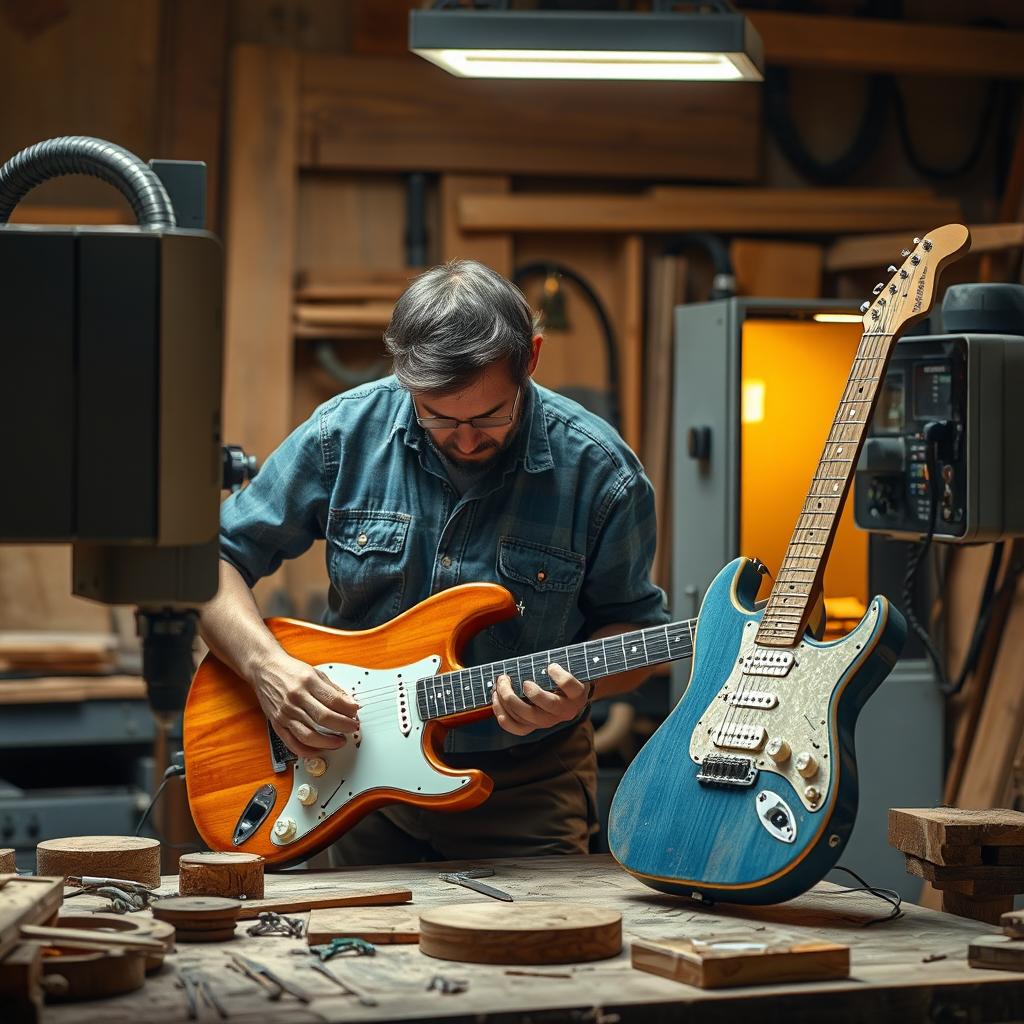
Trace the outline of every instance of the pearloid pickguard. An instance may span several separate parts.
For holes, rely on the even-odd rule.
[[[876,628],[880,611],[877,602],[873,602],[863,620],[853,632],[834,644],[815,647],[802,642],[796,650],[796,664],[784,678],[743,674],[741,661],[755,649],[756,620],[747,621],[732,673],[697,723],[691,735],[689,751],[692,760],[699,764],[709,754],[752,756],[759,771],[777,774],[788,780],[808,810],[819,807],[821,802],[810,802],[803,793],[811,785],[823,796],[828,792],[835,753],[830,738],[829,710],[833,692],[851,662],[856,659]],[[717,747],[712,740],[722,724],[763,726],[767,734],[766,743],[774,738],[784,739],[790,745],[791,755],[782,765],[777,765],[763,752]],[[728,697],[741,688],[747,691],[762,690],[778,695],[778,706],[768,709],[735,708],[727,703]],[[796,758],[801,751],[812,754],[819,763],[818,773],[806,780],[795,769]]]

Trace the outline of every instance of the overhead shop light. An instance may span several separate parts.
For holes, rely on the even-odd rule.
[[[761,81],[763,77],[763,47],[759,35],[747,19],[724,0],[715,0],[706,10],[677,12],[663,9],[651,12],[563,11],[490,9],[445,9],[443,3],[434,9],[410,11],[409,49],[459,77],[555,79],[693,81]]]

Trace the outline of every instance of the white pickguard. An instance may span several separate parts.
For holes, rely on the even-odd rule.
[[[468,777],[441,774],[427,760],[422,749],[423,725],[415,705],[415,681],[437,674],[440,658],[432,656],[410,665],[383,670],[340,664],[322,664],[315,667],[360,702],[360,732],[350,737],[342,748],[322,753],[328,770],[317,778],[306,772],[303,759],[294,762],[291,794],[279,818],[295,821],[296,831],[285,840],[270,832],[273,843],[284,847],[300,839],[356,797],[371,790],[386,788],[413,794],[442,795],[459,790],[470,782]],[[304,806],[295,794],[303,783],[316,788],[317,796],[310,806]],[[403,689],[407,697],[404,722],[400,700]]]

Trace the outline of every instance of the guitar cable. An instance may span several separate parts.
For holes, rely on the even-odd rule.
[[[929,456],[926,463],[929,467],[930,498],[928,531],[923,539],[913,550],[908,558],[902,593],[903,609],[909,627],[922,644],[935,672],[939,690],[946,696],[952,696],[961,690],[976,667],[988,628],[992,611],[1005,596],[1007,591],[1015,587],[1022,567],[1008,566],[1003,581],[997,594],[996,586],[1004,552],[1004,541],[994,543],[991,559],[979,601],[978,613],[968,650],[956,679],[951,679],[946,670],[943,659],[929,631],[918,619],[915,609],[918,571],[930,548],[934,537],[936,516],[941,486],[938,453],[940,439],[954,425],[947,421],[936,421],[926,425],[924,432],[929,444]]]
[[[896,890],[890,888],[873,886],[851,869],[837,864],[831,870],[840,871],[853,877],[860,885],[841,888],[837,891],[841,894],[866,892],[890,905],[892,909],[887,915],[869,920],[863,923],[862,927],[869,927],[876,924],[889,922],[903,917],[904,913],[901,908],[902,898]]]
[[[143,813],[136,828],[134,835],[139,837],[142,829],[169,781],[175,777],[183,777],[186,771],[183,761],[183,752],[178,752],[172,762],[165,771],[160,784],[153,795]],[[201,849],[192,843],[180,844],[168,843],[158,831],[154,825],[150,823],[150,829],[159,842],[170,849],[181,849],[196,850]]]

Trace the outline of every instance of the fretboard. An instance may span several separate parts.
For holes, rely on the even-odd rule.
[[[579,680],[584,682],[642,667],[687,657],[692,654],[696,620],[686,620],[665,626],[654,627],[537,653],[527,656],[463,669],[419,680],[417,684],[417,705],[421,719],[428,720],[455,715],[489,706],[497,676],[509,675],[515,693],[522,697],[524,680],[532,680],[545,690],[553,690],[557,687],[547,674],[547,667],[553,663],[559,664]]]
[[[862,336],[844,392],[795,528],[778,572],[756,636],[758,645],[773,647],[793,647],[804,635],[820,590],[827,560],[877,400],[895,342],[895,334],[867,331]]]

